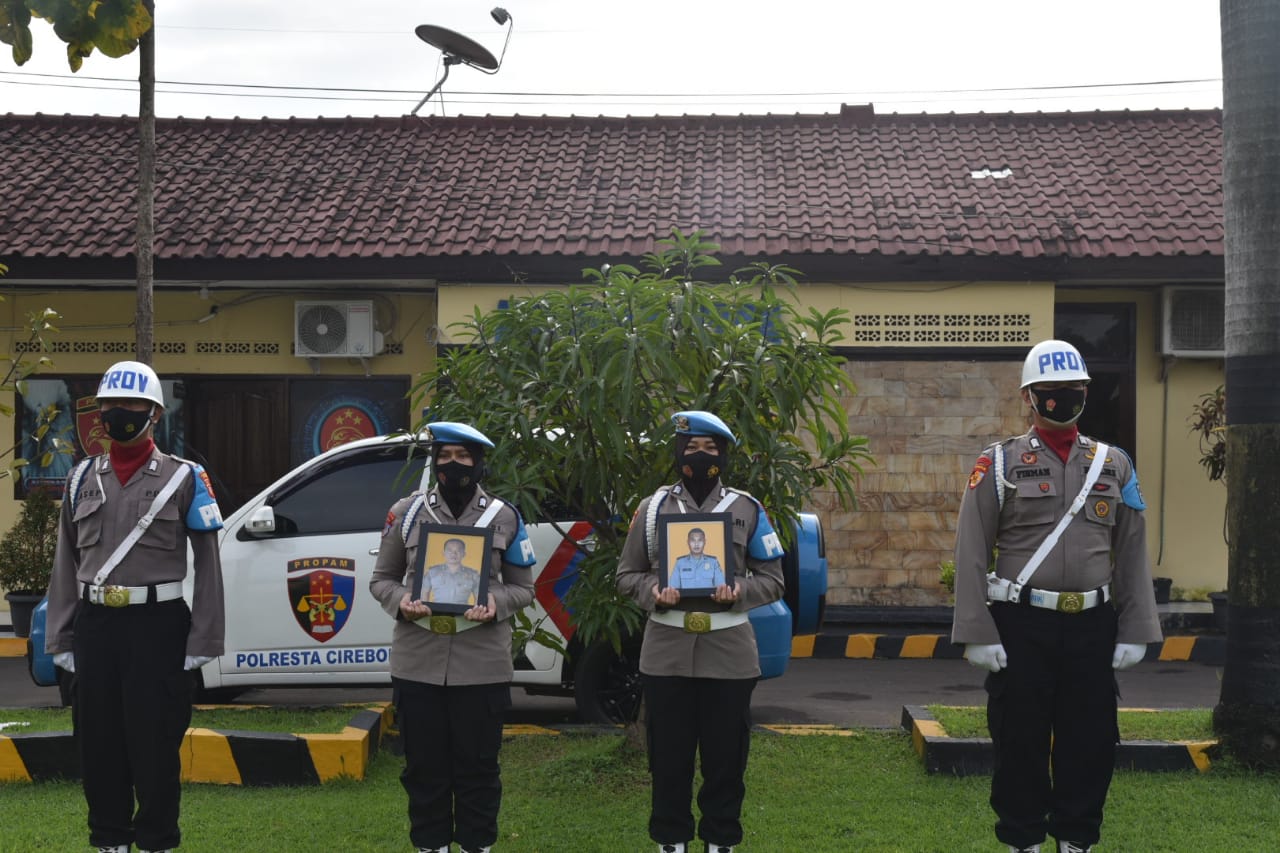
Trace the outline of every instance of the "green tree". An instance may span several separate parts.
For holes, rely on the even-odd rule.
[[[65,43],[70,69],[75,73],[95,49],[110,57],[121,58],[140,46],[139,81],[139,169],[135,250],[137,266],[137,290],[135,324],[137,360],[150,364],[153,356],[154,324],[153,298],[154,278],[154,203],[155,153],[154,0],[0,0],[0,41],[11,46],[14,62],[21,67],[32,57],[33,42],[30,24],[33,17],[46,20],[52,25],[56,36]]]
[[[1274,522],[1274,508],[1280,504],[1280,398],[1275,393],[1277,365],[1280,359],[1280,243],[1274,238],[1280,222],[1280,5],[1270,0],[1221,0],[1224,95],[1223,138],[1226,292],[1225,335],[1226,466],[1228,541],[1228,633],[1220,702],[1214,711],[1214,725],[1224,749],[1241,762],[1263,768],[1280,768],[1280,610],[1280,526]]]
[[[587,284],[512,300],[507,307],[474,316],[452,330],[465,344],[442,354],[436,368],[415,386],[414,395],[429,405],[429,420],[460,420],[473,424],[500,442],[492,463],[494,488],[518,504],[527,518],[542,518],[542,509],[557,507],[558,517],[590,520],[597,530],[567,599],[580,635],[587,643],[604,637],[618,649],[621,638],[641,625],[642,613],[615,590],[616,567],[629,522],[640,500],[675,478],[670,414],[682,409],[707,409],[724,418],[741,442],[731,451],[726,481],[760,497],[784,537],[815,489],[828,489],[841,505],[852,505],[859,463],[869,458],[866,437],[851,435],[840,395],[855,393],[832,348],[846,319],[842,310],[801,313],[793,302],[794,270],[759,263],[716,285],[694,278],[716,264],[713,245],[675,231],[639,269],[621,265],[586,271]]]

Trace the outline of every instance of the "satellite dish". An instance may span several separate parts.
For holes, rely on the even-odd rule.
[[[488,74],[497,73],[503,59],[497,58],[486,48],[465,35],[440,26],[424,24],[416,27],[415,32],[418,38],[442,52],[444,69],[442,76],[412,111],[410,115],[416,115],[423,105],[442,87],[453,65],[464,64]],[[489,13],[498,25],[508,24],[507,38],[503,48],[503,58],[513,28],[512,16],[504,9],[496,7]]]
[[[487,49],[467,36],[439,26],[424,24],[415,28],[415,34],[424,42],[442,51],[445,55],[446,63],[451,56],[459,62],[481,69],[496,71],[499,64],[497,58]]]

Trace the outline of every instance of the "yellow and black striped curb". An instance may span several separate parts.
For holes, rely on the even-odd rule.
[[[852,633],[795,636],[792,641],[791,658],[848,659],[959,659],[963,657],[963,646],[952,643],[948,634],[937,633],[900,635],[896,634]],[[1179,636],[1166,638],[1162,643],[1148,645],[1144,661],[1185,661],[1220,666],[1225,662],[1226,637],[1215,636]]]
[[[985,738],[950,738],[942,726],[925,707],[909,705],[903,707],[902,727],[910,733],[916,753],[922,759],[927,773],[962,776],[991,774],[993,762],[992,740]],[[1117,750],[1115,768],[1152,772],[1197,770],[1204,773],[1210,766],[1208,750],[1218,742],[1211,741],[1122,741]]]
[[[963,657],[963,647],[951,643],[949,635],[940,633],[901,635],[866,633],[805,635],[792,637],[791,658],[851,659],[958,659]],[[1221,666],[1225,661],[1226,638],[1219,635],[1202,636],[1178,636],[1166,638],[1161,644],[1150,644],[1144,661],[1185,661]],[[27,640],[0,637],[0,657],[20,657],[26,655]]]
[[[381,703],[356,712],[340,734],[284,734],[242,731],[222,731],[200,728],[189,728],[181,745],[182,781],[247,786],[314,785],[341,777],[364,779],[369,764],[391,726],[392,714],[390,703]],[[79,762],[73,736],[67,732],[0,735],[0,782],[24,782],[79,778]]]

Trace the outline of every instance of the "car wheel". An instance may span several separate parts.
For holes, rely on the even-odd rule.
[[[639,641],[624,641],[620,655],[609,643],[596,643],[582,650],[575,671],[575,701],[580,718],[585,722],[604,724],[623,724],[635,721],[638,715],[642,696],[641,680],[639,670]]]

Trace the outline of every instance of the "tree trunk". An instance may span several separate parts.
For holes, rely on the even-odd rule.
[[[1275,392],[1280,371],[1280,209],[1280,5],[1271,0],[1221,0],[1224,93],[1223,138],[1226,281],[1226,370],[1228,529],[1228,618],[1226,659],[1220,701],[1214,712],[1214,725],[1225,752],[1249,766],[1280,768],[1280,526],[1274,523],[1275,508],[1280,505],[1280,396]]]
[[[136,240],[137,280],[135,326],[135,356],[138,361],[150,365],[153,361],[154,339],[154,317],[153,298],[154,264],[155,126],[155,45],[154,2],[147,2],[147,6],[152,15],[152,26],[139,40],[139,159]]]

